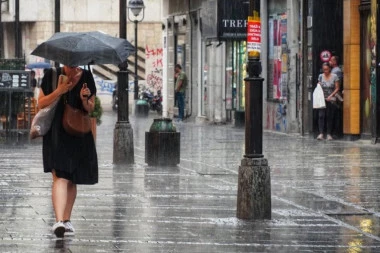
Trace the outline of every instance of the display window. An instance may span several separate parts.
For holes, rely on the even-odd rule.
[[[244,111],[245,107],[245,83],[244,79],[247,75],[246,68],[247,55],[246,48],[246,41],[228,41],[226,49],[227,50],[225,78],[226,78],[226,109],[231,110]]]
[[[276,0],[270,0],[268,10],[269,14],[268,25],[268,64],[268,100],[286,100],[288,95],[288,61],[287,38],[287,26],[286,1]]]

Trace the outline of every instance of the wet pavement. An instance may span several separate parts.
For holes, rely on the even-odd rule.
[[[199,125],[189,122],[176,124],[181,134],[181,163],[175,167],[151,167],[145,164],[145,133],[153,121],[154,113],[147,119],[138,119],[131,117],[135,146],[135,165],[115,167],[112,163],[113,132],[117,114],[107,110],[103,117],[103,124],[98,127],[97,145],[100,169],[100,183],[94,186],[79,186],[77,200],[73,212],[72,221],[76,229],[76,235],[57,240],[50,230],[54,220],[51,202],[51,175],[43,173],[40,141],[20,146],[0,146],[0,252],[203,252],[380,252],[380,145],[373,145],[366,141],[349,142],[343,141],[317,141],[308,137],[264,132],[264,154],[271,168],[272,198],[272,220],[262,221],[245,221],[236,219],[237,172],[244,151],[244,130],[230,125]]]

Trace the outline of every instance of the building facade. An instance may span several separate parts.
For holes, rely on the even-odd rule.
[[[167,47],[164,51],[168,73],[166,75],[168,85],[167,96],[167,109],[168,115],[176,115],[174,92],[173,66],[177,63],[184,65],[190,81],[187,93],[187,115],[202,121],[215,122],[231,122],[239,127],[244,125],[245,100],[246,54],[246,36],[248,9],[248,1],[207,0],[189,1],[163,0],[163,6],[165,27],[164,37]],[[262,56],[264,84],[264,102],[265,128],[285,132],[299,132],[301,121],[300,117],[301,81],[301,28],[300,24],[301,8],[301,0],[271,0],[262,2],[261,6],[262,20]]]
[[[343,109],[337,115],[336,129],[337,133],[349,139],[370,138],[376,141],[380,132],[379,120],[377,116],[379,105],[378,99],[377,78],[379,71],[377,67],[378,59],[377,26],[378,0],[261,0],[261,29],[262,33],[261,58],[263,69],[262,76],[265,80],[263,92],[264,102],[263,120],[265,129],[288,133],[313,134],[316,130],[315,114],[312,108],[312,96],[323,62],[333,55],[339,57],[344,76],[342,82],[344,93]],[[187,95],[187,116],[210,122],[231,122],[236,125],[244,125],[244,78],[246,74],[246,41],[244,32],[248,7],[247,1],[201,0],[195,1],[163,0],[163,21],[165,25],[163,36],[165,65],[167,70],[163,77],[167,82],[167,113],[170,117],[176,114],[173,71],[175,63],[181,63],[190,77]]]
[[[343,83],[344,99],[341,122],[344,136],[351,138],[372,138],[375,142],[380,134],[378,111],[380,107],[378,96],[377,82],[380,72],[377,66],[379,62],[377,37],[378,11],[378,0],[261,0],[261,26],[262,34],[261,57],[264,81],[264,96],[263,120],[265,129],[289,133],[309,134],[315,132],[315,120],[312,108],[312,94],[323,62],[321,55],[326,51],[341,58],[340,64],[344,73]],[[244,120],[246,61],[246,22],[248,14],[248,1],[206,0],[145,0],[146,5],[144,21],[139,24],[139,46],[144,52],[139,58],[143,59],[145,85],[154,90],[162,89],[164,98],[164,116],[173,117],[177,112],[174,90],[174,64],[181,64],[189,79],[186,95],[186,116],[199,121],[219,123],[229,122],[242,127]],[[54,0],[45,1],[10,0],[1,2],[1,17],[2,43],[1,54],[3,58],[16,58],[16,44],[20,44],[24,55],[28,63],[42,60],[29,54],[35,47],[54,33]],[[99,30],[118,37],[119,29],[119,0],[72,1],[61,0],[61,31],[84,31]],[[134,43],[133,23],[127,22],[127,39]],[[19,12],[16,16],[16,2],[19,2]],[[17,18],[19,22],[19,29],[15,29]]]
[[[104,32],[112,36],[119,37],[119,0],[95,0],[91,1],[51,0],[37,0],[33,1],[23,0],[7,0],[1,2],[1,15],[2,45],[1,52],[2,58],[25,58],[27,63],[31,63],[45,60],[30,54],[35,47],[49,38],[55,33],[55,3],[60,1],[60,32],[99,31]],[[150,0],[145,0],[144,20],[138,24],[138,41],[139,55],[138,63],[139,67],[138,74],[144,85],[154,91],[162,89],[162,74],[163,70],[162,57],[162,6],[160,1]],[[127,39],[133,44],[135,44],[134,31],[134,24],[127,19]],[[17,45],[18,43],[21,50],[21,56],[16,56]],[[131,64],[135,61],[132,55],[129,59]]]
[[[306,42],[303,54],[308,56],[304,60],[304,81],[307,85],[305,90],[304,97],[308,96],[308,102],[305,101],[304,108],[307,108],[303,123],[308,132],[312,132],[315,125],[312,112],[310,95],[315,86],[322,62],[320,53],[327,51],[334,55],[338,55],[341,59],[340,64],[343,71],[343,83],[344,99],[341,123],[344,138],[354,140],[359,138],[372,140],[375,144],[380,136],[379,111],[379,95],[378,82],[379,70],[378,65],[380,61],[377,53],[379,49],[377,28],[378,24],[379,0],[339,0],[335,1],[321,0],[307,0],[305,4],[304,12],[306,13],[304,23]],[[325,20],[330,20],[326,24]]]

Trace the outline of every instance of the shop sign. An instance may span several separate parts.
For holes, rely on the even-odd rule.
[[[247,26],[248,22],[247,20],[249,9],[249,1],[243,0],[233,0],[235,1],[227,0],[218,0],[218,37],[221,39],[235,39],[233,40],[242,39],[246,39],[247,33]]]
[[[249,17],[247,28],[247,49],[248,53],[251,52],[256,52],[260,53],[261,51],[261,22],[257,20],[251,20]]]

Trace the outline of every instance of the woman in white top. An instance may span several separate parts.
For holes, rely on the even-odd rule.
[[[326,125],[327,140],[333,140],[332,136],[332,132],[334,119],[336,112],[336,107],[333,103],[337,101],[335,95],[338,91],[339,93],[340,85],[339,77],[331,72],[331,68],[330,64],[326,62],[322,66],[323,73],[319,75],[318,82],[321,86],[323,90],[324,95],[326,102],[326,108],[320,109],[317,110],[318,118],[319,134],[317,138],[319,140],[324,140],[324,130]]]

